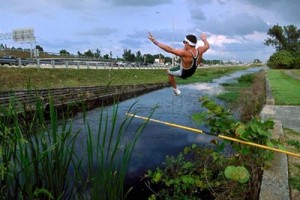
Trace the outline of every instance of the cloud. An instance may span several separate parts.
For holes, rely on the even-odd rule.
[[[193,9],[192,9],[190,13],[192,19],[197,20],[205,20],[206,18],[205,14],[201,10]]]
[[[241,40],[237,38],[230,38],[224,35],[212,35],[208,38],[207,38],[208,40],[211,45],[212,46],[220,48],[224,47],[225,44],[241,43]]]
[[[88,36],[86,35],[93,36],[106,36],[114,34],[118,32],[119,31],[115,28],[105,27],[95,27],[89,30],[77,32],[79,33],[77,34],[83,36],[81,35]]]
[[[139,0],[107,0],[107,2],[111,3],[116,6],[131,6],[135,7],[140,6],[154,6],[159,5],[168,4],[172,3],[172,0],[145,0],[147,1]]]
[[[222,18],[214,17],[209,18],[205,21],[201,21],[197,23],[195,23],[197,27],[201,27],[201,29],[211,32],[215,34],[224,35],[228,35],[232,36],[235,35],[239,35],[239,36],[247,34],[251,34],[255,32],[267,32],[269,28],[268,24],[262,20],[259,16],[252,16],[246,13],[242,14],[238,14],[225,17]]]
[[[139,49],[143,44],[144,43],[140,40],[132,39],[123,39],[125,40],[120,40],[120,42],[126,47],[127,45],[127,47],[129,46],[134,48],[135,49]]]
[[[292,24],[294,23],[299,24],[300,15],[299,8],[299,0],[275,0],[277,1],[271,0],[243,0],[241,1],[249,4],[266,10],[266,11],[271,10],[276,13],[277,16],[281,16],[285,21],[291,24]]]

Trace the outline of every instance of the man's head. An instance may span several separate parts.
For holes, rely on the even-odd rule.
[[[187,35],[184,40],[184,42],[186,42],[191,46],[196,46],[197,41],[197,37],[194,35]]]

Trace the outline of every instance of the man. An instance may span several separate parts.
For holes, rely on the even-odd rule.
[[[197,37],[194,35],[187,35],[184,39],[183,44],[184,42],[184,48],[182,49],[176,49],[165,44],[158,42],[150,32],[149,33],[148,38],[156,45],[165,51],[173,54],[180,57],[181,58],[181,62],[180,66],[175,67],[168,69],[168,77],[170,85],[173,87],[174,92],[177,96],[181,94],[181,92],[176,85],[175,79],[174,75],[175,76],[185,79],[193,75],[196,71],[197,67],[201,62],[203,54],[209,49],[209,44],[206,38],[206,34],[202,33],[199,38],[204,42],[204,46],[199,46],[196,50]]]

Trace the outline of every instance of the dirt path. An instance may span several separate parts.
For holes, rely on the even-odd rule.
[[[299,76],[296,74],[291,71],[293,70],[286,70],[285,73],[289,76],[295,79],[300,80],[300,76]]]

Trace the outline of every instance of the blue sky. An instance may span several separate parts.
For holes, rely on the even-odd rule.
[[[112,53],[113,57],[121,57],[125,48],[133,53],[139,51],[143,54],[155,54],[162,53],[167,56],[171,56],[155,46],[148,40],[147,35],[149,31],[161,42],[171,45],[177,48],[182,48],[182,41],[185,35],[193,33],[198,36],[202,31],[206,33],[211,46],[204,56],[204,59],[238,60],[248,62],[258,59],[265,62],[274,51],[274,47],[268,47],[263,44],[264,40],[268,37],[267,32],[271,27],[277,24],[284,26],[292,24],[300,28],[299,0],[79,0],[9,0],[0,0],[1,6],[0,33],[9,33],[16,29],[25,28],[33,28],[37,44],[43,47],[44,51],[58,53],[62,48],[76,55],[78,51],[82,53],[89,49],[93,51],[99,49],[102,55]],[[10,40],[1,40],[0,43],[15,47],[30,48],[30,43],[17,43]]]

